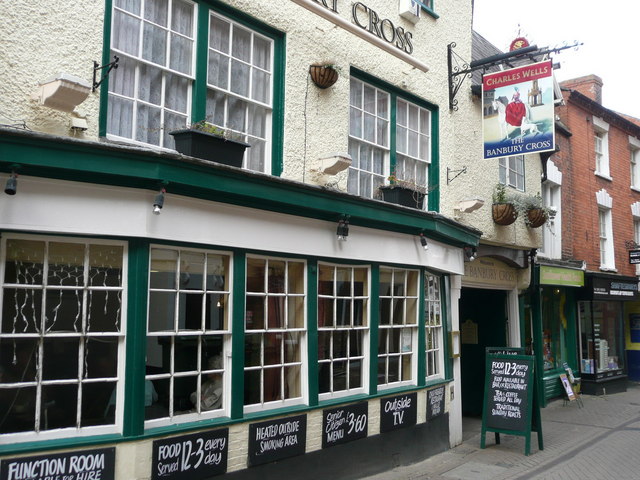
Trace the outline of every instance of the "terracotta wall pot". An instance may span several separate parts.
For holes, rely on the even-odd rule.
[[[547,219],[547,215],[545,213],[543,209],[537,208],[527,210],[527,225],[532,228],[537,228],[541,226],[545,223]]]
[[[517,216],[517,212],[513,204],[507,203],[494,203],[492,206],[492,211],[493,219],[496,224],[503,225],[509,225],[515,222]]]
[[[335,84],[338,79],[338,73],[334,68],[330,66],[320,65],[311,65],[309,71],[311,78],[315,85],[322,89],[328,88]]]

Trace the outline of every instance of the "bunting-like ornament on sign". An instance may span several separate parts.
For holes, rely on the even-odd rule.
[[[551,60],[486,75],[483,78],[483,123],[484,159],[550,151],[555,150],[553,70]]]

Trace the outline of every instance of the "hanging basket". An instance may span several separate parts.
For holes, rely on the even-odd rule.
[[[537,228],[543,225],[547,220],[547,216],[544,210],[540,208],[535,208],[527,210],[527,225],[532,228]]]
[[[335,84],[338,79],[338,72],[333,66],[329,65],[310,65],[309,71],[311,78],[314,84],[321,89],[325,89],[330,87]]]
[[[492,206],[492,211],[493,219],[496,224],[506,226],[514,223],[517,217],[517,212],[514,205],[509,203],[494,203]]]

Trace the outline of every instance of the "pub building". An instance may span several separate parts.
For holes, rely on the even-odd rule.
[[[0,17],[11,19],[23,44],[46,46],[46,50],[27,51],[9,42],[4,53],[15,61],[11,76],[3,79],[0,112],[17,121],[0,127],[0,177],[6,189],[0,200],[0,480],[24,478],[113,479],[285,478],[358,478],[426,458],[462,442],[457,303],[466,249],[477,246],[481,232],[439,213],[441,160],[468,148],[465,137],[453,135],[455,119],[439,112],[448,107],[445,44],[454,37],[460,48],[470,51],[471,5],[452,5],[441,18],[430,2],[404,7],[384,1],[274,0],[270,2],[169,0],[165,2],[108,0],[75,6],[53,1],[51,13],[66,21],[42,23],[42,18],[0,2]],[[249,145],[237,166],[222,165],[231,156],[216,147],[181,154],[171,132],[204,123],[229,130]],[[379,196],[391,176],[417,183],[407,207]],[[97,52],[103,55],[91,85],[84,77]],[[332,87],[311,76],[311,66],[319,62]],[[81,24],[86,48],[78,51],[76,26]],[[460,111],[470,107],[472,99],[460,98]]]

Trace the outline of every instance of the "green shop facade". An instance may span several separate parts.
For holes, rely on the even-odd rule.
[[[565,366],[570,367],[579,377],[577,330],[578,326],[577,301],[585,284],[585,272],[580,268],[540,258],[532,267],[532,281],[529,290],[523,297],[525,327],[524,328],[524,343],[527,353],[535,356],[535,368],[538,384],[538,399],[541,406],[546,406],[549,400],[565,395],[559,375],[566,373]]]
[[[293,473],[306,478],[355,478],[420,459],[450,447],[450,432],[460,429],[459,392],[454,391],[456,365],[449,344],[452,327],[452,279],[464,273],[463,247],[477,245],[480,232],[435,213],[389,204],[167,152],[59,137],[12,129],[0,129],[0,169],[4,181],[14,172],[17,176],[15,194],[0,198],[0,271],[2,311],[0,341],[0,478],[42,478],[49,476],[92,472],[102,479],[171,478],[260,478]]]

